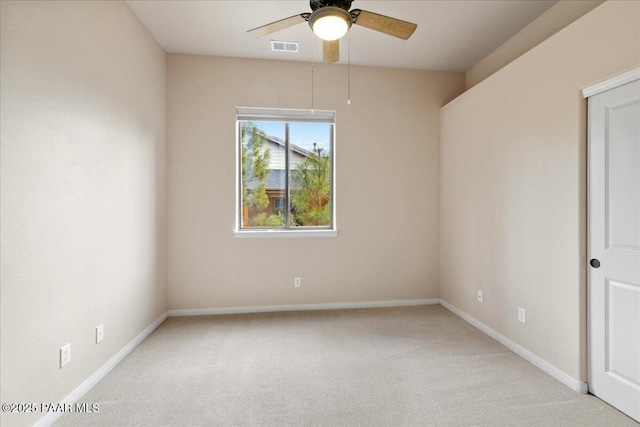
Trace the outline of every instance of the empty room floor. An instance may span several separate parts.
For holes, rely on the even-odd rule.
[[[634,421],[594,396],[578,394],[439,305],[410,307],[269,313],[169,318],[80,401],[99,404],[99,413],[68,413],[58,421],[57,426],[454,426],[480,425],[577,426],[637,426]]]

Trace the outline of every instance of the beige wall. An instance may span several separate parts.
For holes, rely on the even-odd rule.
[[[585,240],[586,158],[586,102],[581,95],[582,88],[640,65],[640,1],[604,3],[442,108],[441,173],[441,246],[440,281],[442,298],[514,341],[579,381],[586,381],[586,280]],[[527,325],[517,323],[518,306],[527,308]],[[485,303],[476,303],[477,289],[484,290]]]
[[[165,178],[166,150],[166,55],[124,2],[2,2],[1,13],[1,296],[1,402],[60,402],[166,310]],[[31,425],[46,414],[2,414],[1,425]],[[59,348],[70,341],[73,360],[65,368],[59,369]],[[105,336],[103,343],[95,344],[95,326],[104,322]]]
[[[234,239],[235,203],[235,106],[294,108],[310,108],[311,69],[309,63],[168,55],[169,225],[168,306],[174,309],[430,298],[438,298],[439,132],[439,108],[464,90],[464,74],[358,67],[352,67],[352,106],[347,106],[347,67],[317,65],[315,71],[315,108],[336,110],[337,212],[338,238]],[[302,276],[302,288],[296,289],[293,285],[294,276]]]
[[[550,8],[506,42],[476,64],[466,72],[466,87],[470,88],[486,78],[515,59],[585,14],[603,2],[603,0],[561,0]]]

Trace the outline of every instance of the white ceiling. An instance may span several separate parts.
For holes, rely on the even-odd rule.
[[[518,0],[378,1],[354,0],[352,9],[357,8],[417,23],[418,28],[411,38],[405,41],[356,25],[350,30],[350,35],[340,39],[341,63],[347,63],[349,36],[351,47],[351,64],[360,65],[450,71],[466,71],[554,4],[558,0]],[[169,1],[127,0],[128,4],[167,52],[206,55],[303,61],[311,61],[311,31],[306,22],[256,40],[246,34],[247,30],[290,16],[311,11],[307,0],[270,1],[266,0],[251,1],[189,0]],[[300,53],[271,52],[269,40],[300,41]],[[313,44],[314,61],[321,60],[322,49],[320,40],[316,38]]]

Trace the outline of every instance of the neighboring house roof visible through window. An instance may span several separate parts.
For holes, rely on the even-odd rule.
[[[290,143],[289,146],[292,151],[301,155],[305,157],[307,157],[312,154],[311,152],[305,149],[294,144]],[[285,142],[279,138],[273,136],[265,135],[269,142],[273,144],[276,144],[284,148],[285,146]]]
[[[284,169],[272,167],[269,168],[270,172],[265,181],[266,189],[281,189],[285,188],[286,182],[285,183],[286,174]],[[290,142],[289,147],[292,153],[302,160],[312,154],[311,152]],[[268,142],[267,149],[271,150],[275,146],[282,149],[285,149],[285,142],[279,138],[264,134],[264,135]],[[250,180],[247,184],[248,188],[256,188],[259,183],[259,180]],[[290,185],[292,189],[297,189],[298,187],[293,181]]]

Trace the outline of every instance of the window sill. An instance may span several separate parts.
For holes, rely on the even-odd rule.
[[[338,230],[281,230],[265,229],[267,230],[244,230],[234,231],[234,238],[288,238],[311,237],[338,237]]]

